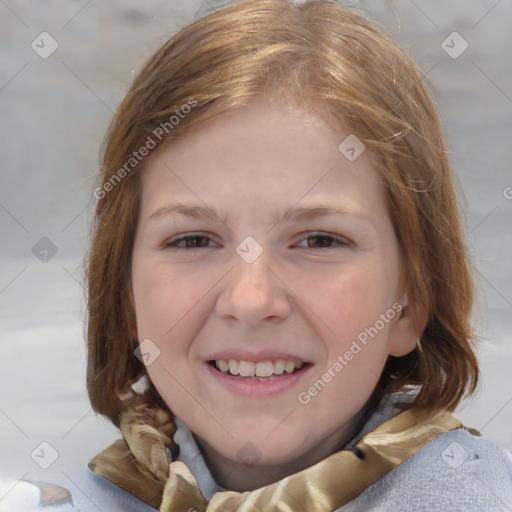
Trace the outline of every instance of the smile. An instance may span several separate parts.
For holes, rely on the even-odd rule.
[[[210,364],[215,365],[216,369],[224,373],[245,378],[250,378],[257,379],[261,381],[278,379],[283,373],[287,374],[291,374],[299,370],[307,363],[288,361],[281,359],[274,361],[269,360],[265,361],[255,362],[244,360],[238,360],[232,359],[226,360],[222,360],[211,361]]]
[[[275,395],[296,386],[313,365],[313,363],[288,361],[282,359],[253,362],[247,360],[222,359],[208,361],[206,365],[210,375],[224,388],[235,394],[254,398]]]

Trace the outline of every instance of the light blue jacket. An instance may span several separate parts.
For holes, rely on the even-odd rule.
[[[372,485],[356,498],[334,512],[508,512],[512,511],[512,454],[488,438],[475,436],[463,429],[456,429],[437,437],[412,456]],[[30,512],[38,510],[49,512],[66,512],[71,511],[94,512],[152,512],[156,510],[85,468],[64,473],[61,480],[51,482],[68,488],[72,496],[72,503],[56,506],[40,506],[40,490],[36,485],[20,481],[0,503],[0,512]],[[194,476],[203,495],[210,499],[215,492],[225,490],[216,483],[208,469],[191,432],[180,420],[176,419],[178,428],[174,438],[180,446],[179,459],[187,465]],[[362,436],[399,412],[393,404],[387,404],[374,413],[358,436],[345,447],[350,448]]]

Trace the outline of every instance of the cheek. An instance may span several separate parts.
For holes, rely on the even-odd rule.
[[[319,418],[326,414],[325,421],[330,418],[326,404],[343,395],[347,408],[353,407],[355,412],[367,400],[378,380],[388,356],[389,350],[389,337],[392,315],[387,318],[388,322],[381,322],[381,314],[385,314],[392,306],[392,291],[389,286],[388,275],[376,261],[369,261],[364,264],[354,265],[324,279],[322,288],[317,288],[311,299],[316,307],[315,313],[320,320],[315,322],[326,345],[327,357],[321,372],[331,372],[324,376],[330,383],[323,397],[313,406]],[[329,329],[324,328],[325,324]]]
[[[200,286],[190,284],[190,280],[157,264],[153,265],[147,263],[134,269],[133,278],[133,289],[138,336],[138,340],[151,340],[149,346],[157,355],[147,368],[150,378],[165,400],[173,406],[181,388],[178,383],[188,382],[189,376],[186,371],[189,364],[190,346],[202,322],[198,317],[201,313],[201,296],[205,295]]]
[[[194,303],[198,301],[200,292],[200,286],[190,286],[190,281],[179,276],[175,271],[171,271],[163,265],[147,261],[141,264],[134,264],[133,271],[133,291],[139,336],[149,337],[153,336],[160,339],[170,332],[180,319],[186,316],[188,312],[192,311]]]
[[[306,276],[302,282],[302,296],[306,298],[305,302],[324,324],[331,329],[331,336],[344,339],[355,337],[361,330],[375,322],[379,317],[392,304],[387,304],[391,298],[384,275],[374,263],[348,266],[335,273],[331,272],[322,277],[316,276]]]
[[[161,338],[164,332],[171,327],[173,318],[172,317],[176,311],[177,300],[173,291],[176,287],[176,280],[157,279],[156,273],[152,272],[148,265],[144,267],[140,267],[133,273],[133,291],[137,324],[139,338]]]
[[[160,262],[145,261],[144,265],[134,266],[133,279],[133,289],[138,336],[139,340],[149,339],[158,348],[161,357],[147,369],[150,374],[157,372],[157,368],[166,369],[174,375],[181,374],[194,357],[194,340],[201,329],[212,307],[213,288],[218,278],[214,280],[214,275],[195,274],[185,273]]]

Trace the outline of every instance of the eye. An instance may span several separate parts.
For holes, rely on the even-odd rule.
[[[310,248],[316,248],[327,249],[346,246],[350,245],[350,242],[344,239],[330,235],[321,233],[313,233],[301,240],[298,245],[299,247]],[[205,235],[199,234],[192,234],[168,241],[164,243],[163,248],[167,249],[180,250],[196,249],[212,247],[214,246],[208,243],[212,242],[211,238]],[[301,244],[306,241],[306,245]]]
[[[190,235],[166,242],[165,241],[164,248],[168,248],[181,250],[185,249],[194,249],[208,247],[208,241],[211,240],[208,236],[198,234],[196,235]]]
[[[298,244],[302,247],[313,248],[335,248],[336,246],[345,246],[350,245],[348,241],[331,235],[319,233],[314,233],[301,240],[307,242],[306,246]],[[335,246],[331,245],[332,243],[336,244]],[[310,243],[306,241],[311,241]]]

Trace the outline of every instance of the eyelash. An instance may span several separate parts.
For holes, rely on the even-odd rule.
[[[179,238],[175,240],[169,241],[165,243],[163,248],[167,249],[180,250],[189,250],[194,249],[209,248],[208,246],[198,247],[186,247],[175,245],[180,242],[193,239],[204,238],[211,240],[211,238],[205,235],[197,235],[190,235]],[[329,239],[337,243],[341,247],[351,245],[348,241],[334,236],[322,233],[313,232],[313,233],[302,239],[300,241],[306,240],[309,238],[315,238]],[[336,247],[317,247],[323,249],[331,249]],[[309,249],[313,249],[316,247],[304,247]]]

